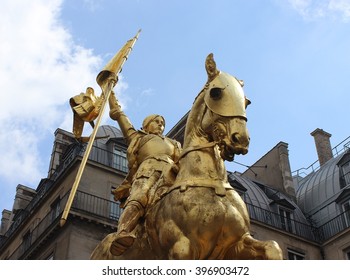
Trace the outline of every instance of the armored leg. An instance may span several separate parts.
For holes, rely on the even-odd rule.
[[[136,227],[139,221],[140,217],[142,217],[144,213],[144,209],[138,202],[134,201],[130,201],[125,208],[121,216],[119,221],[118,230],[115,238],[111,245],[110,250],[111,254],[118,256],[122,254],[133,244],[136,237],[132,232]]]

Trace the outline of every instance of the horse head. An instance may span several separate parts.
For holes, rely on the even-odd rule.
[[[213,58],[213,54],[209,54],[206,59],[206,69],[208,76],[208,80],[200,94],[201,95],[208,110],[204,110],[201,122],[201,127],[210,141],[215,141],[219,147],[221,157],[225,160],[232,161],[235,154],[245,154],[248,152],[249,140],[249,135],[246,126],[247,119],[246,114],[246,107],[251,103],[245,96],[243,90],[243,81],[237,79],[233,76],[221,71],[216,68],[216,64]]]

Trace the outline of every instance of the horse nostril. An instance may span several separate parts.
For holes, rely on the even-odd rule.
[[[234,133],[231,138],[232,138],[233,143],[239,143],[239,134],[238,133]]]

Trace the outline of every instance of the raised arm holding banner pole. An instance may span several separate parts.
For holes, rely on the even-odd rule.
[[[118,75],[121,71],[123,65],[127,59],[138,37],[141,30],[139,30],[136,35],[136,36],[129,40],[111,60],[107,64],[103,70],[99,73],[96,79],[97,83],[101,87],[102,91],[101,97],[103,98],[101,109],[97,118],[97,120],[91,135],[88,142],[87,147],[82,160],[81,164],[79,168],[73,185],[68,199],[60,221],[60,227],[64,226],[71,208],[74,198],[82,176],[84,170],[96,136],[99,125],[100,125],[106,104],[108,101],[112,90],[116,84],[118,80]]]

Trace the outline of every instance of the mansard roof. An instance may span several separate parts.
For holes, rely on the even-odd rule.
[[[339,163],[343,161],[344,158],[350,155],[350,151],[345,151],[345,152],[331,159],[319,168],[318,170],[311,173],[299,182],[299,187],[296,194],[297,198],[298,204],[304,212],[309,215],[313,215],[313,214],[321,209],[327,208],[327,205],[332,204],[339,195],[341,191],[340,180],[340,174]]]

